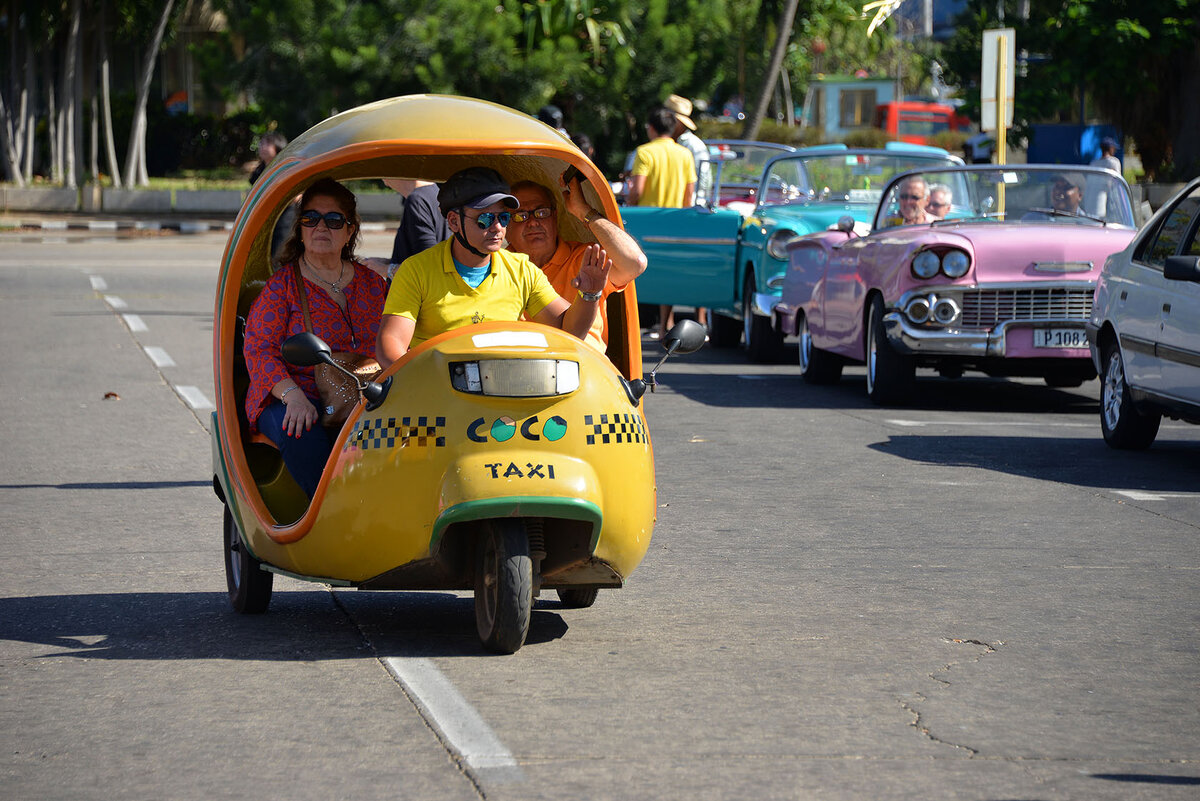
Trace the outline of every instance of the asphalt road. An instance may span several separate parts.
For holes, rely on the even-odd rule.
[[[359,593],[279,578],[269,614],[242,618],[227,607],[221,549],[221,506],[212,492],[209,423],[213,291],[224,235],[52,238],[0,233],[0,305],[4,459],[0,463],[0,799],[564,799],[1191,799],[1200,791],[1200,549],[1200,427],[1168,422],[1147,453],[1114,453],[1100,439],[1096,382],[1068,392],[1031,382],[924,378],[914,407],[884,410],[867,404],[861,368],[830,388],[807,387],[791,365],[749,366],[737,352],[708,350],[668,362],[646,407],[657,460],[659,519],[647,559],[622,590],[604,592],[592,609],[571,610],[540,600],[527,646],[509,658],[484,655],[476,641],[470,596],[451,593]],[[363,252],[387,253],[387,236],[374,233]]]

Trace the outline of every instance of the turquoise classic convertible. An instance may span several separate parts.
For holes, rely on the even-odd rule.
[[[764,165],[757,190],[748,201],[686,208],[621,207],[625,229],[636,238],[648,257],[648,270],[636,280],[639,303],[709,307],[712,343],[729,348],[743,340],[750,360],[757,362],[779,361],[783,339],[772,327],[772,309],[778,303],[788,262],[787,244],[797,237],[833,227],[845,215],[865,224],[873,215],[883,188],[894,175],[911,170],[963,164],[960,159],[939,148],[889,142],[885,149],[852,149],[840,144],[806,148],[776,156]]]

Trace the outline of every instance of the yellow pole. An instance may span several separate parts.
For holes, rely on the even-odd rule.
[[[1006,164],[1006,123],[1007,117],[1006,98],[1007,44],[1006,37],[1002,35],[997,38],[996,105],[996,150],[997,164],[1002,165]],[[1002,179],[998,183],[997,190],[998,210],[1000,219],[1004,219],[1006,203],[1005,185]]]

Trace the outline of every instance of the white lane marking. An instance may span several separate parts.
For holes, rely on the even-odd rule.
[[[155,346],[142,346],[147,355],[157,368],[176,366],[176,363],[163,348]]]
[[[1096,423],[1050,422],[1035,419],[1027,421],[986,422],[976,421],[944,421],[940,420],[924,421],[897,419],[887,419],[886,423],[902,427],[949,426],[994,427],[1021,427],[1025,426],[1054,427],[1094,428]]]
[[[473,770],[501,770],[508,781],[519,781],[524,779],[516,760],[484,720],[430,660],[422,658],[387,657],[382,660],[386,668],[402,686],[422,711],[428,722],[440,732],[448,746],[456,752]]]
[[[104,299],[112,309],[123,309],[128,307],[126,302],[118,296],[110,295],[105,295]]]
[[[87,226],[89,230],[117,230],[117,221],[113,220],[103,221],[93,220],[88,222]]]
[[[215,408],[213,404],[198,387],[187,385],[176,385],[175,388],[178,393],[192,409],[197,410]]]
[[[121,315],[128,326],[131,332],[144,332],[148,331],[148,327],[139,315],[130,313],[126,313]]]
[[[1194,493],[1177,493],[1151,492],[1135,490],[1115,490],[1114,493],[1136,501],[1161,501],[1173,498],[1195,498],[1198,496]]]
[[[105,280],[101,276],[95,275],[89,275],[89,279],[93,290],[98,291],[103,291],[108,288]]]

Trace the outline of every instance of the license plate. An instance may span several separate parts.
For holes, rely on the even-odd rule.
[[[1040,348],[1087,348],[1088,344],[1085,331],[1079,328],[1050,328],[1046,329],[1033,329],[1033,346]]]

